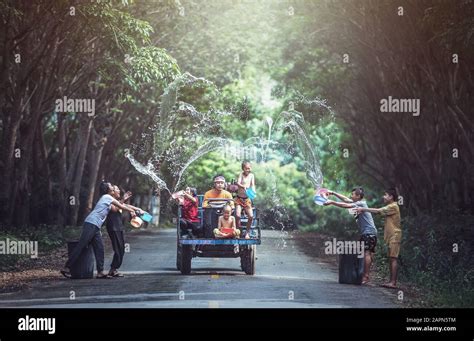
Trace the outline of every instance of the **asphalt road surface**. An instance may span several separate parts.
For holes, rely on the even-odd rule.
[[[60,279],[33,283],[29,289],[12,293],[0,294],[0,307],[91,308],[289,308],[389,308],[398,307],[395,293],[383,288],[340,284],[338,282],[337,270],[331,265],[319,262],[316,258],[309,257],[300,250],[290,235],[276,231],[263,231],[262,244],[257,247],[256,275],[252,276],[246,275],[240,270],[240,259],[192,258],[192,274],[188,276],[181,275],[175,268],[176,258],[176,237],[175,230],[162,230],[154,231],[144,230],[128,233],[126,240],[130,246],[130,252],[125,254],[124,263],[121,270],[125,277],[109,279],[86,279],[82,280]],[[106,267],[110,264],[112,253],[107,249],[106,260]],[[104,232],[104,239],[109,237]]]

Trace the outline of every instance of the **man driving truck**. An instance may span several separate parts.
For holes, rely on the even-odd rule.
[[[225,187],[225,180],[224,176],[219,174],[215,176],[213,180],[214,184],[214,188],[208,191],[204,195],[203,204],[203,208],[207,208],[212,207],[208,199],[224,199],[222,202],[224,205],[225,201],[229,201],[229,205],[234,209],[234,204],[232,194],[224,189]],[[212,200],[213,203],[217,201]]]

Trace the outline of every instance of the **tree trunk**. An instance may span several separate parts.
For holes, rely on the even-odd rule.
[[[108,137],[100,137],[98,133],[92,128],[91,135],[90,151],[89,164],[89,182],[87,188],[88,195],[87,199],[86,208],[86,212],[88,213],[92,210],[94,202],[94,198],[96,185],[97,180],[104,147]]]
[[[72,195],[74,199],[74,205],[71,205],[70,224],[77,225],[78,214],[80,206],[80,189],[82,181],[88,143],[92,126],[92,118],[85,116],[87,117],[81,117],[80,121],[80,125],[78,139],[80,142],[80,146],[78,158],[75,171],[75,175],[73,183],[72,191]]]
[[[58,131],[59,167],[58,178],[59,176],[59,193],[56,201],[57,213],[57,223],[61,226],[65,226],[66,220],[66,204],[67,200],[66,185],[66,173],[67,169],[66,160],[66,124],[65,119],[66,115],[62,113],[57,113]]]
[[[38,157],[38,165],[39,173],[43,175],[43,180],[45,183],[44,188],[45,186],[46,201],[44,213],[46,217],[40,220],[44,223],[50,224],[54,223],[54,219],[53,202],[53,195],[51,171],[50,169],[49,162],[48,153],[44,139],[44,134],[43,127],[44,126],[40,125],[37,131],[37,145],[39,152],[37,153]],[[41,192],[39,196],[42,196]]]
[[[18,172],[16,176],[18,179],[18,199],[19,206],[15,206],[14,210],[17,214],[15,219],[18,226],[27,226],[30,222],[30,200],[32,195],[29,174],[29,170],[33,154],[35,138],[37,134],[37,128],[40,124],[42,103],[45,95],[46,85],[42,76],[41,76],[35,88],[41,88],[40,93],[35,96],[34,100],[28,104],[25,117],[30,117],[27,125],[26,123],[27,129],[20,141],[21,157]]]
[[[0,186],[2,189],[0,192],[0,218],[6,225],[10,225],[12,220],[12,210],[13,202],[11,196],[12,192],[14,164],[14,158],[15,144],[17,140],[18,130],[20,125],[22,113],[17,113],[12,119],[11,124],[4,130],[5,136],[5,142],[2,149],[4,150],[2,157],[4,163],[1,176],[0,177]]]

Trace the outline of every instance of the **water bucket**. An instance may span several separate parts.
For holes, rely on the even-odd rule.
[[[131,219],[130,224],[135,228],[140,228],[143,223],[143,221],[140,217],[136,216],[135,217]]]
[[[184,195],[184,191],[180,191],[176,192],[171,195],[173,199],[177,199],[183,196]]]
[[[256,192],[251,188],[247,188],[246,190],[246,194],[252,201],[256,196]]]
[[[91,245],[83,249],[80,255],[75,263],[71,264],[70,268],[71,278],[74,279],[92,279],[94,275],[94,256],[93,249]],[[69,241],[67,244],[68,251],[69,256],[74,250],[78,244],[78,241]]]
[[[339,257],[339,283],[348,284],[354,284],[361,285],[362,281],[364,269],[364,257],[359,258],[357,254],[340,254]]]
[[[149,223],[150,221],[151,223],[152,218],[153,218],[151,214],[147,212],[145,212],[139,217],[144,221]]]
[[[313,199],[316,204],[320,206],[323,206],[324,204],[327,200],[327,199],[319,195],[315,195]]]
[[[329,197],[329,190],[325,188],[320,188],[316,191],[316,195],[322,197],[326,199]]]

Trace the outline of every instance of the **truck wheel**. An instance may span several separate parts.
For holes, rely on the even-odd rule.
[[[245,259],[246,257],[247,247],[243,250],[241,250],[240,263],[242,271],[246,272],[245,271],[246,267],[245,268],[246,263]]]
[[[177,270],[181,270],[181,263],[182,251],[182,247],[179,243],[179,240],[177,243],[177,247],[176,264]]]
[[[241,258],[241,263],[243,271],[248,275],[255,275],[255,259],[256,249],[255,245],[250,245],[244,252],[243,258]]]
[[[180,270],[183,275],[189,275],[191,272],[192,251],[192,245],[182,245],[181,258],[181,263]]]

